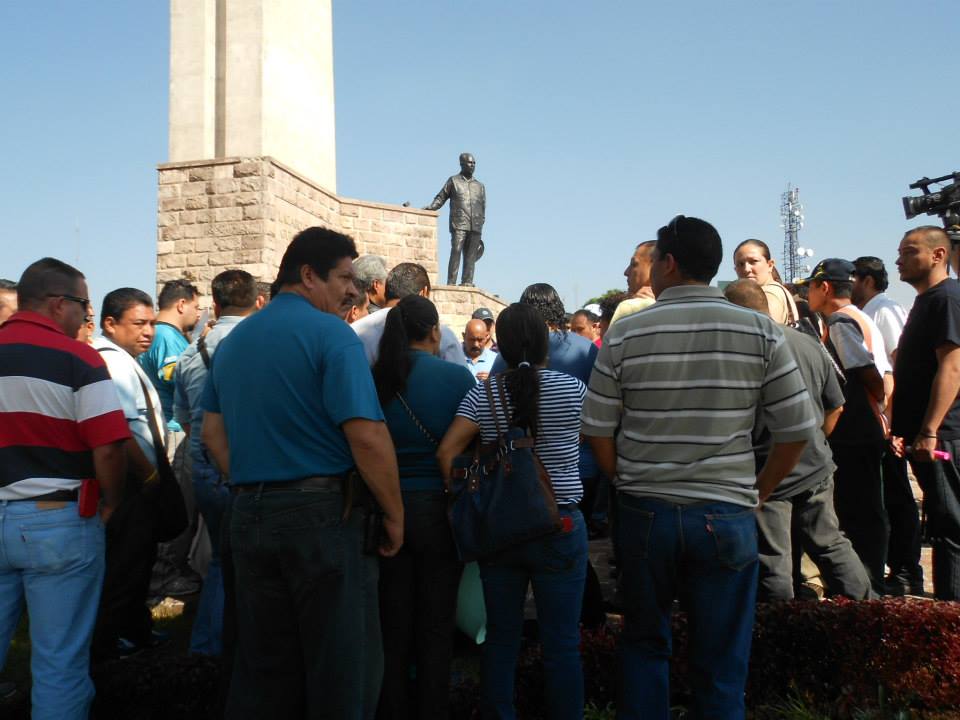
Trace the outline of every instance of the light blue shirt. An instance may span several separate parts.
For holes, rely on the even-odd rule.
[[[190,424],[190,450],[192,461],[207,464],[201,437],[203,412],[200,401],[208,372],[198,348],[198,344],[195,340],[183,352],[178,359],[174,376],[175,380],[174,403],[173,407],[174,419],[181,425]],[[217,346],[246,316],[221,316],[205,338],[205,343],[208,355],[212,358]]]
[[[482,372],[491,373],[494,364],[499,354],[489,348],[484,348],[480,356],[475,360],[471,359],[464,350],[464,355],[467,368],[476,380],[478,373]]]
[[[165,424],[160,404],[160,399],[155,389],[139,364],[132,356],[105,336],[100,336],[94,340],[93,347],[100,352],[113,380],[129,429],[148,460],[156,467],[157,457],[153,443],[153,435],[150,429],[149,411],[144,389],[150,394],[150,402],[154,409],[154,418],[162,441]]]

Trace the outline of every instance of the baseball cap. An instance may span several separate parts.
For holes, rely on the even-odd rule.
[[[799,281],[798,284],[807,284],[813,281],[853,282],[856,267],[851,261],[837,258],[829,258],[819,262],[814,268],[810,276]]]
[[[603,313],[599,304],[600,303],[592,303],[585,305],[582,309],[592,313],[593,314],[599,316]]]
[[[472,315],[472,319],[478,319],[486,321],[494,321],[494,316],[492,312],[489,308],[484,307],[480,307],[475,310]]]

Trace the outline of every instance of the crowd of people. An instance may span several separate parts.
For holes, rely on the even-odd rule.
[[[625,292],[609,294],[569,315],[553,286],[535,282],[498,315],[482,306],[456,331],[441,322],[424,267],[358,255],[351,237],[312,227],[293,238],[271,284],[233,268],[212,279],[209,321],[200,290],[186,279],[166,282],[157,299],[127,286],[107,293],[96,319],[83,273],[52,257],[33,262],[15,282],[0,279],[0,667],[25,606],[30,615],[33,714],[37,718],[86,718],[94,693],[89,664],[136,653],[166,640],[151,624],[151,597],[201,589],[189,651],[223,659],[230,680],[225,717],[447,717],[457,598],[464,564],[448,517],[458,456],[495,441],[506,427],[522,428],[549,479],[559,527],[478,560],[488,631],[481,651],[481,716],[511,718],[528,587],[533,588],[549,718],[580,718],[585,713],[579,629],[604,625],[608,608],[588,555],[588,538],[609,527],[623,619],[617,716],[669,718],[670,617],[676,602],[688,613],[694,717],[742,718],[755,603],[794,599],[818,571],[825,593],[857,599],[923,593],[920,514],[908,468],[921,486],[936,600],[960,600],[960,285],[948,276],[960,259],[945,230],[928,225],[907,232],[898,246],[897,270],[919,294],[909,313],[886,295],[888,272],[879,258],[825,259],[803,281],[784,284],[764,242],[745,239],[728,258],[739,279],[721,289],[710,285],[724,261],[721,239],[712,224],[678,215],[630,253]]]

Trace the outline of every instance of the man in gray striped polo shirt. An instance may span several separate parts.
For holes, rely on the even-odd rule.
[[[722,261],[721,239],[711,224],[697,218],[679,216],[659,230],[653,255],[652,284],[658,303],[610,326],[594,368],[582,414],[582,427],[604,472],[615,478],[617,519],[614,537],[620,561],[625,609],[618,718],[669,718],[670,613],[673,599],[679,597],[690,621],[690,664],[696,717],[743,718],[743,696],[749,657],[758,568],[755,508],[792,469],[808,440],[814,437],[816,420],[802,377],[777,325],[769,318],[727,302],[719,290],[708,286]],[[764,468],[756,475],[751,434],[758,409],[775,442]]]

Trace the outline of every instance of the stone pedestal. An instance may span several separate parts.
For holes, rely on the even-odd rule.
[[[459,337],[463,332],[466,324],[471,318],[473,312],[480,307],[487,307],[496,317],[506,307],[507,303],[499,297],[479,288],[457,286],[441,285],[432,287],[431,294],[431,299],[437,307],[442,323],[448,325]]]
[[[263,281],[273,281],[285,250],[295,233],[316,224],[346,233],[355,239],[359,253],[383,255],[389,268],[401,262],[421,263],[433,278],[437,277],[437,212],[346,198],[330,192],[271,157],[236,158],[166,163],[159,166],[159,197],[157,267],[158,289],[166,280],[187,277],[197,282],[205,295],[214,276],[227,268],[241,268]]]

